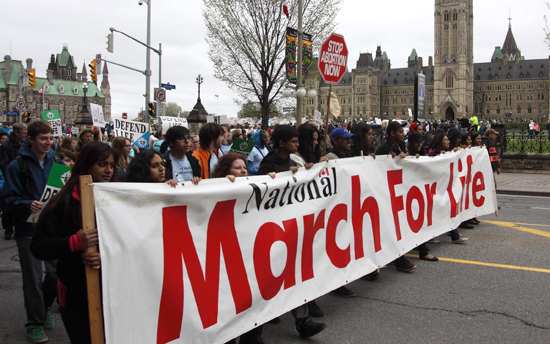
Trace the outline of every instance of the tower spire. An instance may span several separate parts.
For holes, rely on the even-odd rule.
[[[509,19],[508,17],[509,23],[509,28],[511,28],[511,19],[512,21],[511,12],[511,7],[509,7]]]

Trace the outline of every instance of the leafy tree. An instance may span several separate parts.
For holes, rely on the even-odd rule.
[[[261,117],[262,113],[260,104],[257,102],[253,102],[249,100],[242,104],[241,109],[238,113],[238,118],[257,118]],[[280,115],[280,113],[275,103],[271,103],[270,111],[269,113],[269,117],[276,117]]]
[[[263,0],[259,1],[245,0],[204,0],[203,16],[207,29],[207,36],[206,40],[209,45],[209,56],[214,64],[215,77],[224,82],[244,99],[258,102],[261,110],[262,128],[267,128],[270,111],[284,84],[286,77],[285,65],[286,27],[297,27],[297,1],[288,1],[291,17],[289,21],[283,13],[280,0]],[[343,0],[303,0],[303,30],[312,35],[314,48],[318,48],[322,42],[334,29],[334,21]]]
[[[173,102],[168,102],[165,107],[165,115],[168,116],[177,117],[181,115],[182,114],[182,110],[180,106],[177,103]]]

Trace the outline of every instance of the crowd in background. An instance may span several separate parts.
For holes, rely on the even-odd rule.
[[[495,147],[497,132],[490,128],[490,123],[474,122],[468,119],[456,122],[413,122],[391,121],[382,125],[383,140],[377,143],[371,123],[355,122],[344,125],[331,122],[327,128],[313,120],[299,126],[279,125],[262,131],[259,127],[232,127],[226,124],[206,123],[196,136],[183,126],[170,127],[164,135],[157,133],[150,143],[151,149],[140,150],[127,138],[110,136],[111,130],[82,130],[77,136],[53,137],[53,131],[48,122],[41,120],[29,124],[15,123],[10,134],[0,133],[0,174],[2,221],[6,240],[16,240],[22,273],[24,301],[27,318],[26,329],[29,340],[34,343],[42,343],[48,340],[45,330],[53,326],[51,308],[56,298],[60,306],[61,317],[71,343],[90,343],[87,297],[84,270],[85,264],[100,270],[101,258],[99,253],[88,253],[86,249],[98,244],[97,230],[83,232],[81,219],[80,192],[77,179],[82,175],[91,175],[94,183],[121,181],[141,183],[167,183],[172,187],[178,187],[183,181],[199,185],[204,178],[227,178],[231,181],[249,175],[268,175],[274,179],[279,172],[291,171],[295,173],[300,168],[308,169],[320,162],[357,156],[391,155],[395,157],[419,156],[435,156],[465,148],[486,145],[495,174],[501,171]],[[321,317],[324,313],[314,300],[293,310],[296,329],[302,338],[310,337],[326,329],[326,324],[313,321],[311,317]],[[61,163],[73,168],[71,176],[61,191],[45,206],[39,201],[46,184],[53,163]],[[231,151],[232,144],[239,138],[254,141],[254,147],[247,157]],[[240,337],[239,343],[263,343],[262,337],[263,325]],[[418,267],[402,255],[392,263],[399,270],[407,273]],[[439,259],[431,254],[426,242],[416,248],[420,259],[435,262]],[[330,293],[336,296],[353,298],[356,294],[344,285]],[[463,244],[469,240],[460,234],[457,228],[449,232],[452,243]],[[480,222],[474,218],[460,224],[460,228],[472,228]],[[37,224],[26,222],[30,215],[41,211]],[[380,280],[379,270],[364,277],[368,281]]]

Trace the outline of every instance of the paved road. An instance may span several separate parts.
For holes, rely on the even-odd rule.
[[[410,258],[419,267],[411,273],[400,273],[392,266],[382,269],[380,282],[355,281],[348,286],[359,295],[351,299],[343,299],[327,295],[317,301],[327,315],[320,319],[330,326],[319,335],[306,341],[310,343],[473,343],[550,343],[550,221],[548,217],[550,206],[547,198],[499,195],[498,199],[502,209],[497,218],[493,215],[479,218],[484,222],[472,230],[462,230],[462,234],[470,238],[468,245],[453,245],[445,234],[438,238],[442,243],[430,245],[432,252],[443,260],[437,262],[428,262]],[[27,343],[23,326],[25,321],[18,263],[10,260],[16,253],[15,242],[0,240],[0,343],[12,344]],[[266,343],[304,343],[294,330],[292,317],[286,314],[279,325],[265,325],[264,336]],[[51,343],[68,343],[58,314],[53,314],[57,324],[55,328],[47,332]]]

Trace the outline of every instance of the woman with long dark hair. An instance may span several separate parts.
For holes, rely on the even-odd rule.
[[[115,166],[116,154],[109,145],[99,142],[90,142],[82,147],[74,166],[70,178],[58,194],[54,196],[46,206],[40,216],[37,227],[30,246],[31,251],[37,259],[46,260],[58,259],[56,271],[58,278],[58,301],[61,307],[61,316],[68,335],[72,343],[91,343],[90,334],[85,267],[87,265],[95,269],[100,269],[100,253],[87,253],[86,249],[98,244],[98,235],[96,229],[84,232],[82,228],[79,177],[83,175],[91,175],[94,183],[116,181]]]
[[[128,182],[166,182],[173,187],[176,187],[177,183],[174,179],[166,180],[165,175],[165,162],[160,153],[152,149],[149,149],[136,155],[129,164],[125,181]]]
[[[358,123],[352,127],[351,132],[356,135],[352,139],[352,144],[349,156],[365,156],[370,155],[374,156],[374,149],[375,151],[374,142],[374,138],[373,131],[371,125],[364,123]]]
[[[304,123],[298,127],[298,135],[299,144],[297,153],[290,154],[290,158],[300,167],[305,167],[308,169],[316,163],[323,160],[321,157],[321,148],[319,144],[320,133],[317,128],[307,123]]]
[[[131,142],[128,138],[119,136],[114,138],[111,144],[113,150],[117,153],[118,157],[117,162],[116,160],[117,172],[116,170],[118,180],[121,181],[125,180],[127,169],[131,160],[130,155],[130,151],[132,150],[131,146]]]

